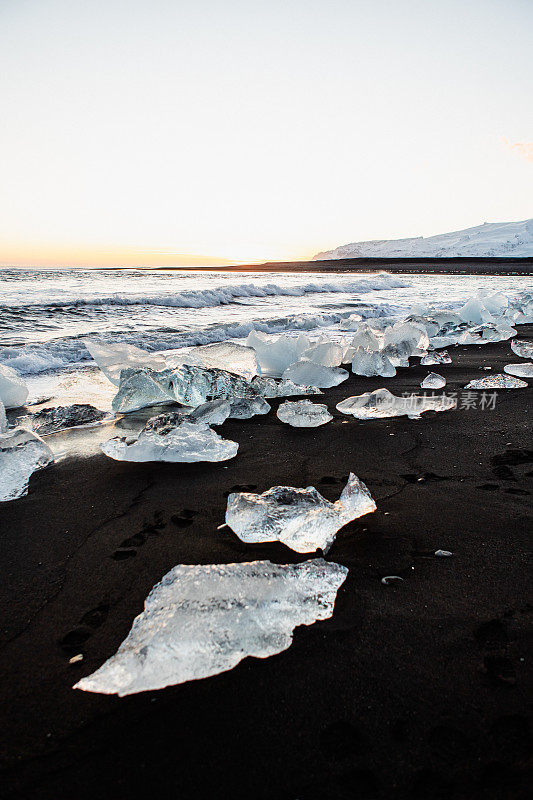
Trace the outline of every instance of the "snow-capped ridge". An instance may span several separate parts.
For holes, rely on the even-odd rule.
[[[313,260],[371,257],[385,258],[404,257],[422,258],[427,257],[524,257],[533,256],[533,219],[516,222],[488,223],[458,231],[450,232],[428,237],[417,237],[389,240],[375,240],[355,242],[340,246],[333,250],[320,253],[314,256]]]

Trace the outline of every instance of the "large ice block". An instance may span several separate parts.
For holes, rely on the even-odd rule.
[[[456,407],[456,399],[447,396],[429,397],[422,395],[410,395],[398,398],[386,389],[382,388],[362,395],[350,397],[338,404],[336,408],[343,413],[362,420],[402,416],[406,416],[412,419],[418,419],[423,412],[431,410],[439,412],[449,410]]]
[[[119,386],[121,371],[130,368],[147,367],[156,371],[164,370],[167,365],[165,359],[161,354],[148,352],[133,345],[124,343],[116,344],[105,343],[87,339],[83,341],[90,354],[101,370],[112,383]]]
[[[226,523],[243,542],[250,543],[259,543],[279,541],[299,553],[313,552],[319,548],[326,552],[334,541],[337,531],[349,522],[375,510],[376,505],[364,483],[351,473],[339,500],[333,503],[327,500],[312,486],[303,489],[283,486],[275,486],[262,494],[246,493],[233,493],[227,498]]]
[[[79,681],[74,688],[86,691],[123,696],[208,677],[232,669],[246,656],[265,658],[290,648],[294,628],[328,618],[332,615],[337,592],[348,572],[346,567],[318,558],[294,565],[280,565],[265,561],[234,564],[200,565],[178,565],[165,575],[146,598],[143,611],[134,621],[131,631],[116,653],[91,675]]]
[[[179,425],[163,424],[159,427],[154,422],[151,427],[146,426],[136,439],[128,439],[124,437],[113,438],[102,444],[101,449],[108,456],[116,460],[138,462],[159,461],[189,463],[201,461],[217,462],[231,459],[237,454],[238,444],[234,441],[223,439],[205,423],[197,423],[182,421]]]

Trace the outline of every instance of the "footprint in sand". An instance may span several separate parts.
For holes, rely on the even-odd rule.
[[[183,508],[180,512],[170,517],[172,523],[176,526],[180,528],[184,528],[192,525],[197,512],[190,509]]]
[[[145,543],[150,536],[158,535],[159,531],[165,528],[166,524],[163,520],[160,512],[156,512],[153,522],[144,522],[140,531],[127,538],[122,541],[116,551],[112,554],[111,558],[116,561],[124,561],[136,556],[138,548],[145,544]]]
[[[100,603],[99,605],[85,613],[80,619],[77,626],[66,634],[59,642],[60,647],[68,656],[78,652],[81,647],[105,621],[109,612],[109,605],[106,603]]]

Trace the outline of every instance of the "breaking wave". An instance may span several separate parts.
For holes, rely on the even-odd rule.
[[[50,341],[44,344],[30,344],[23,346],[0,346],[0,363],[13,368],[22,375],[33,375],[72,367],[93,361],[83,341],[87,338],[114,343],[119,342],[132,344],[149,351],[164,351],[246,337],[253,329],[272,334],[278,334],[290,331],[310,331],[326,327],[339,322],[356,311],[363,316],[377,315],[382,316],[394,313],[395,309],[386,303],[377,307],[353,308],[348,311],[333,313],[311,313],[296,316],[292,315],[266,320],[214,324],[202,330],[169,331],[160,329],[129,333],[108,331],[105,335],[92,335],[86,334],[81,337],[66,337]]]
[[[246,298],[261,298],[281,296],[296,297],[318,293],[354,293],[358,294],[382,290],[407,287],[409,283],[390,275],[384,273],[349,281],[310,282],[301,285],[257,284],[252,283],[222,286],[211,289],[188,290],[180,292],[151,295],[139,293],[123,294],[118,293],[105,296],[84,297],[73,295],[69,297],[57,297],[45,304],[37,298],[29,298],[13,299],[3,306],[12,310],[17,307],[26,308],[30,307],[34,310],[46,308],[52,310],[64,308],[99,306],[154,306],[184,308],[207,308],[230,304]]]

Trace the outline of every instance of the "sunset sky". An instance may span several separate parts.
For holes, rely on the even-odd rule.
[[[519,220],[533,216],[533,1],[517,0],[157,0],[0,0],[0,264],[178,264],[303,258],[350,241],[433,234],[493,221]]]

